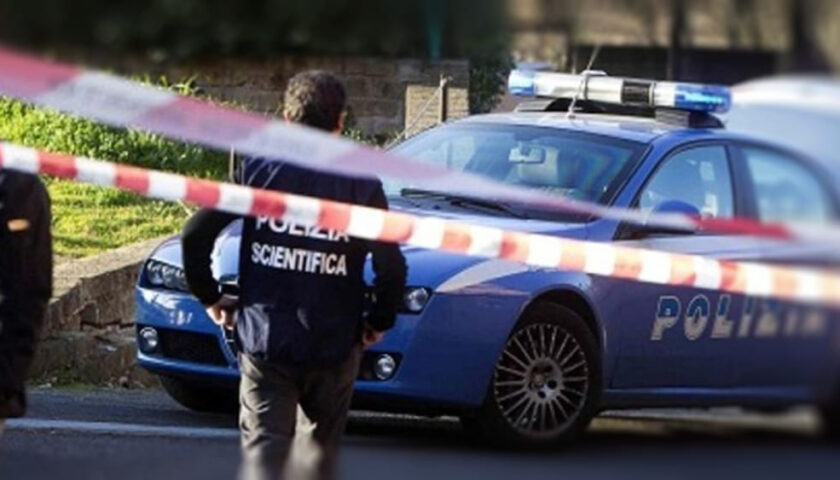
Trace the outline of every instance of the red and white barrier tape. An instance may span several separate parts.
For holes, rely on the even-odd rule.
[[[117,126],[139,128],[177,139],[201,144],[227,151],[232,149],[245,154],[279,159],[304,166],[345,175],[367,177],[373,175],[403,181],[410,185],[442,191],[451,191],[478,198],[487,198],[653,226],[816,242],[840,242],[840,227],[797,224],[766,224],[748,219],[705,219],[676,214],[648,214],[635,210],[600,206],[498,182],[480,176],[429,165],[363,146],[342,138],[299,125],[295,125],[181,96],[175,93],[103,73],[86,71],[66,65],[45,61],[0,47],[0,93]]]
[[[721,261],[694,256],[623,247],[608,244],[508,231],[429,217],[422,217],[308,197],[186,177],[174,174],[41,151],[0,141],[0,168],[43,174],[104,186],[111,186],[164,200],[180,200],[241,215],[264,215],[302,224],[341,231],[360,238],[401,243],[419,247],[492,258],[500,258],[533,265],[665,285],[688,286],[747,295],[840,306],[840,276],[816,270],[778,267],[758,264]]]

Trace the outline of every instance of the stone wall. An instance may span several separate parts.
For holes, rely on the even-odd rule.
[[[84,259],[64,262],[56,265],[54,275],[55,293],[49,305],[41,340],[31,374],[36,382],[87,383],[138,386],[147,386],[153,382],[152,378],[134,365],[134,287],[140,266],[146,257],[163,239],[154,239]]]
[[[412,59],[352,58],[289,56],[263,60],[227,58],[182,63],[154,62],[138,59],[83,58],[86,62],[117,70],[124,74],[149,75],[153,78],[165,77],[172,83],[192,78],[201,91],[214,98],[239,104],[251,110],[275,114],[282,103],[282,92],[288,79],[297,72],[310,69],[323,69],[334,73],[344,81],[348,92],[352,124],[368,135],[386,135],[402,131],[405,123],[405,102],[406,87],[410,85],[438,86],[440,75],[451,77],[451,87],[466,89],[469,83],[469,62],[462,60],[424,61]]]

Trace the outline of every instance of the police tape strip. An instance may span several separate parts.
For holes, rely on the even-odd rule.
[[[193,142],[228,151],[232,149],[245,154],[275,158],[316,169],[352,176],[368,177],[372,174],[439,191],[450,191],[478,198],[486,198],[652,226],[824,243],[840,241],[840,226],[801,224],[762,223],[749,219],[708,219],[676,214],[648,214],[636,210],[601,206],[507,184],[469,173],[457,172],[404,158],[313,129],[181,96],[169,91],[103,73],[86,71],[66,65],[45,61],[0,47],[0,93],[117,126],[138,128],[180,140]]]
[[[760,297],[769,297],[835,306],[840,306],[840,276],[823,271],[714,260],[703,257],[624,247],[616,245],[510,231],[429,217],[423,217],[303,196],[186,177],[179,175],[66,155],[45,152],[0,141],[0,168],[53,176],[97,185],[114,187],[150,197],[173,201],[180,200],[240,215],[267,216],[301,224],[340,231],[359,238],[406,244],[418,247],[491,258],[499,258],[538,266],[665,285],[688,286]]]

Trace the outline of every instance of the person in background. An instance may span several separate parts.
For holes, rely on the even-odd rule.
[[[23,416],[26,410],[25,384],[45,314],[47,305],[52,293],[52,246],[50,228],[51,224],[49,196],[43,184],[37,176],[0,169],[0,436],[2,433],[5,419]]]
[[[398,246],[352,238],[341,232],[308,227],[272,218],[244,218],[242,227],[238,300],[225,295],[211,273],[211,252],[218,234],[239,216],[203,209],[194,215],[184,227],[182,245],[186,278],[192,292],[206,305],[209,316],[219,325],[235,329],[240,355],[240,426],[243,458],[242,479],[274,479],[282,477],[295,433],[297,405],[315,425],[312,436],[320,451],[315,467],[318,478],[334,478],[339,439],[344,428],[363,348],[378,342],[394,322],[406,282],[406,262]],[[380,180],[351,178],[319,172],[268,158],[246,158],[239,167],[240,180],[246,185],[383,209],[389,208]],[[285,91],[283,113],[285,120],[337,134],[342,132],[346,109],[345,87],[333,76],[322,71],[306,71],[291,78]],[[367,288],[362,273],[369,253],[375,275],[371,305],[366,309]]]

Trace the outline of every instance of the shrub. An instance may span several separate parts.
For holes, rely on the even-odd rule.
[[[507,86],[507,78],[514,65],[512,59],[504,54],[491,57],[472,59],[470,65],[470,78],[469,93],[471,113],[486,113],[491,111],[501,100]]]

